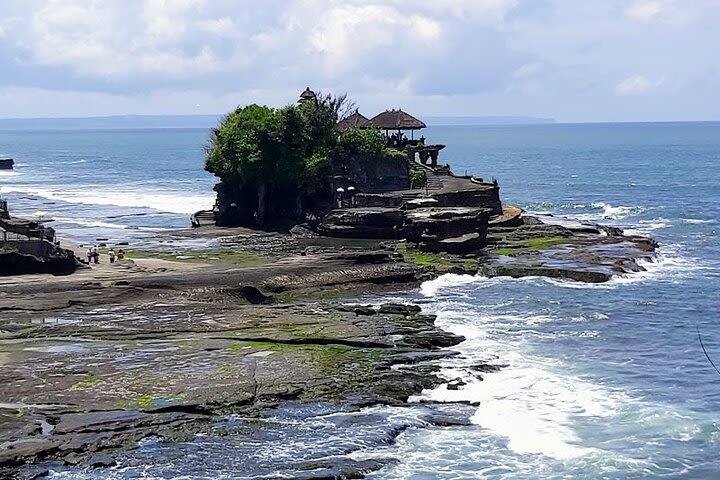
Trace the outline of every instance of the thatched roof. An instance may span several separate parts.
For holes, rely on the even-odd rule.
[[[311,101],[316,99],[317,98],[315,92],[314,92],[309,88],[311,87],[306,87],[306,89],[302,92],[298,101],[300,103],[307,101]]]
[[[414,130],[426,128],[426,124],[416,118],[401,110],[395,110],[393,109],[380,113],[370,120],[371,125],[382,130]]]
[[[338,131],[343,131],[350,128],[367,128],[372,126],[370,120],[356,110],[353,114],[344,119],[337,124]]]

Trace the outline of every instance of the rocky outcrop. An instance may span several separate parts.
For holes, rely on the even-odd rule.
[[[423,208],[411,210],[406,214],[404,231],[407,240],[416,244],[421,251],[434,253],[445,252],[455,254],[464,254],[476,251],[484,246],[491,210],[482,208]]]
[[[67,275],[72,273],[76,270],[77,262],[73,251],[60,248],[47,241],[27,241],[7,243],[0,249],[0,276],[5,276],[25,274],[48,273],[55,275]]]
[[[138,305],[117,306],[112,316],[85,307],[74,322],[42,323],[17,315],[2,338],[12,341],[12,358],[0,372],[0,444],[0,478],[5,478],[21,463],[54,458],[71,465],[112,465],[144,438],[151,436],[170,440],[199,432],[217,436],[217,424],[228,412],[249,417],[274,416],[277,406],[299,400],[306,406],[314,402],[337,403],[342,410],[355,411],[372,404],[405,405],[410,396],[444,383],[427,362],[453,355],[443,348],[461,343],[465,338],[444,332],[435,326],[435,316],[422,314],[416,305],[385,304],[360,317],[355,312],[356,306],[319,302],[267,306],[239,304],[218,306],[184,300],[182,306],[143,304],[143,315],[130,315]],[[161,326],[146,319],[171,314]],[[123,359],[118,359],[117,346],[123,347]],[[409,359],[412,365],[393,368]],[[164,346],[147,349],[147,343]],[[76,348],[77,343],[93,348]]]
[[[367,208],[335,209],[323,218],[316,230],[321,234],[332,237],[390,239],[396,238],[403,234],[401,230],[404,222],[404,212],[398,208],[388,208],[373,207]]]
[[[624,235],[622,229],[590,224],[571,228],[546,223],[532,216],[520,217],[511,216],[505,221],[492,223],[488,235],[488,251],[499,255],[484,259],[481,268],[482,274],[489,277],[502,276],[518,277],[537,276],[574,280],[589,283],[607,282],[615,275],[641,272],[645,270],[643,262],[653,262],[657,243],[650,238]]]
[[[438,201],[437,206],[442,207],[479,207],[491,209],[492,214],[499,215],[503,214],[502,203],[500,199],[498,186],[487,185],[482,188],[479,186],[472,188],[461,189],[454,191],[443,191],[433,194],[432,197]]]

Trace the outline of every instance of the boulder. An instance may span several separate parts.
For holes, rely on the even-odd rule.
[[[419,245],[419,250],[432,253],[439,253],[443,252],[452,254],[461,255],[476,251],[482,248],[485,244],[485,235],[478,233],[468,233],[461,236],[443,239],[431,236],[423,236]]]
[[[423,310],[418,305],[406,304],[388,303],[380,306],[379,313],[383,314],[402,315],[409,316],[417,314]]]
[[[401,230],[404,222],[403,211],[398,208],[385,208],[376,207],[370,208],[337,209],[332,211],[322,219],[318,227],[318,232],[324,235],[332,237],[359,238],[396,238],[402,234]]]
[[[17,242],[6,244],[5,250],[0,252],[0,276],[27,274],[47,273],[55,275],[66,275],[74,273],[78,264],[73,251],[60,248],[47,241],[28,241],[26,242]]]

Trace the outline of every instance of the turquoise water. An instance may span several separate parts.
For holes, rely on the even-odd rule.
[[[353,458],[395,457],[400,462],[370,476],[376,479],[542,478],[720,478],[720,376],[711,368],[698,343],[697,327],[710,355],[720,364],[720,173],[720,124],[622,124],[473,127],[431,127],[424,134],[430,141],[448,144],[441,157],[457,171],[499,180],[504,201],[559,221],[564,218],[607,223],[656,238],[660,244],[658,261],[648,265],[645,273],[619,278],[603,285],[586,285],[534,278],[513,280],[449,275],[423,285],[421,289],[398,298],[422,302],[426,309],[438,313],[440,325],[469,338],[457,348],[464,354],[443,365],[448,379],[462,377],[469,385],[458,391],[438,390],[426,392],[416,400],[467,400],[478,402],[471,427],[421,428],[422,415],[405,409],[407,428],[394,445],[360,441],[350,454]],[[29,214],[40,208],[55,218],[59,233],[81,240],[105,237],[140,241],[158,230],[187,226],[189,212],[211,206],[213,178],[202,171],[203,129],[88,132],[0,132],[0,155],[14,156],[19,164],[15,174],[0,174],[0,190],[16,212]],[[216,442],[195,455],[204,462],[183,465],[183,454],[170,466],[139,469],[142,478],[251,478],[253,473],[241,470],[243,450],[228,441],[225,449]],[[309,435],[291,450],[298,457],[323,450],[328,438]],[[56,478],[138,478],[126,470],[113,473],[59,472]],[[483,374],[482,382],[468,368],[484,361],[507,366],[498,373]],[[147,464],[159,464],[156,447],[147,446]],[[396,409],[378,410],[388,415],[399,415]],[[270,446],[282,451],[283,439]]]

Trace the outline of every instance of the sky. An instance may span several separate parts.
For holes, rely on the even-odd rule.
[[[142,114],[218,114],[252,102],[280,106],[292,103],[306,86],[326,92],[347,93],[368,117],[387,108],[401,108],[418,116],[546,116],[563,122],[626,121],[720,120],[720,27],[720,0],[105,0],[0,0],[0,118],[59,117]]]

